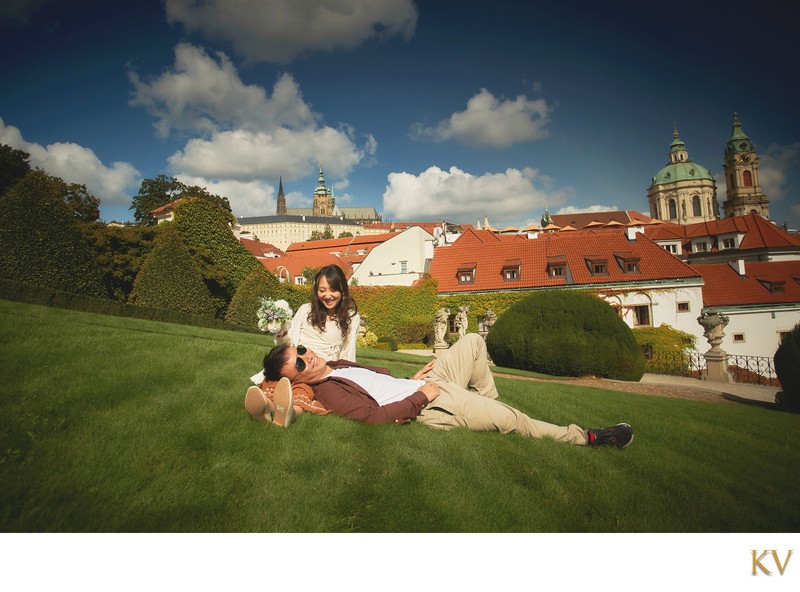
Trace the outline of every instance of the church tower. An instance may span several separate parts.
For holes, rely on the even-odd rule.
[[[683,225],[715,220],[719,218],[719,209],[716,192],[716,183],[709,170],[691,160],[685,144],[679,137],[677,129],[673,133],[674,139],[670,147],[668,163],[652,179],[648,192],[648,199],[651,217],[657,219]]]
[[[333,214],[333,206],[331,194],[327,187],[325,185],[322,166],[320,166],[320,171],[317,188],[315,190],[313,198],[313,216],[322,217],[331,217]]]
[[[282,215],[286,215],[286,201],[282,184],[282,176],[279,182],[279,190],[277,200],[276,215],[280,216]]]
[[[726,200],[723,204],[724,213],[726,217],[745,215],[752,213],[756,213],[769,220],[768,199],[762,192],[759,181],[758,164],[758,159],[751,140],[743,131],[737,114],[734,110],[734,117],[731,136],[727,142],[724,163],[724,171],[726,182]]]

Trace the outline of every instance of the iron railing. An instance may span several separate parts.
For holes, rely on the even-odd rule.
[[[696,350],[685,350],[678,352],[653,351],[645,346],[643,351],[645,356],[647,371],[651,373],[700,378],[706,368],[705,356]],[[780,386],[775,370],[773,358],[765,356],[749,356],[728,354],[728,368],[735,382],[740,383],[773,386]]]

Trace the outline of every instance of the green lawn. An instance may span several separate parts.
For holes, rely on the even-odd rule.
[[[752,406],[734,406],[653,397],[560,384],[497,378],[502,399],[540,419],[594,428],[626,420],[634,426],[636,439],[627,450],[595,449],[466,430],[438,431],[420,426],[368,426],[339,418],[304,415],[288,430],[251,421],[242,408],[243,393],[271,342],[269,337],[68,311],[0,301],[0,354],[3,376],[0,410],[0,530],[8,532],[251,531],[274,532],[797,532],[800,528],[797,488],[800,477],[800,417]],[[423,359],[372,350],[359,350],[364,362],[389,366],[398,375],[412,375]]]

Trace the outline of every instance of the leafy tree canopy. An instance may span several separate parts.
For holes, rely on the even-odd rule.
[[[147,224],[154,222],[154,218],[150,212],[155,209],[184,197],[191,197],[205,199],[230,213],[231,209],[228,198],[209,193],[206,189],[198,186],[188,186],[173,177],[160,174],[154,179],[144,179],[140,187],[139,193],[133,197],[130,209],[134,211],[135,220],[140,223]]]
[[[4,144],[0,144],[0,195],[2,195],[32,170],[29,164],[30,155],[22,150],[14,149]]]
[[[334,235],[332,230],[330,226],[326,224],[324,231],[320,231],[316,230],[312,232],[308,240],[310,241],[321,240],[333,239]]]

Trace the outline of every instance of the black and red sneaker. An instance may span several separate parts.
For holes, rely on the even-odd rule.
[[[592,446],[614,446],[620,448],[625,448],[633,441],[633,431],[630,425],[626,423],[620,423],[611,427],[599,429],[593,429],[587,430],[587,445]]]

